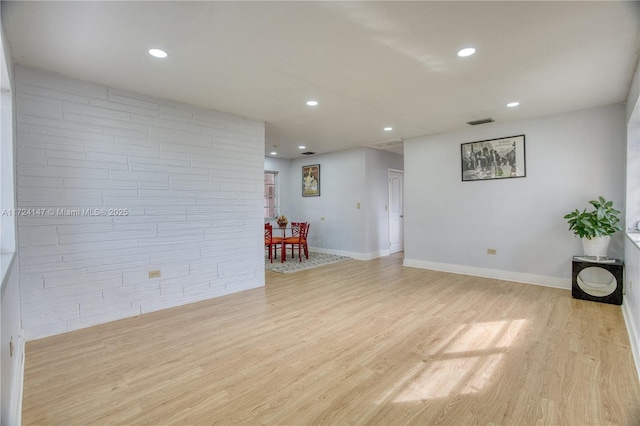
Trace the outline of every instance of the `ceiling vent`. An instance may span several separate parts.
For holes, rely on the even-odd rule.
[[[468,122],[466,123],[473,126],[490,123],[495,121],[494,119],[490,118],[487,118],[483,119]]]
[[[301,153],[303,155],[313,155],[316,153],[314,152],[309,151]]]

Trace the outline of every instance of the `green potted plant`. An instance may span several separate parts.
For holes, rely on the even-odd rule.
[[[583,243],[584,253],[587,256],[606,257],[611,235],[618,231],[622,231],[619,216],[620,212],[614,208],[612,201],[607,201],[600,195],[597,200],[592,200],[588,202],[594,207],[594,210],[587,212],[585,208],[582,212],[577,209],[563,217],[569,222],[569,230],[573,231],[575,235],[581,238]]]

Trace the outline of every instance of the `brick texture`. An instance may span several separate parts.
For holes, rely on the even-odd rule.
[[[24,210],[18,215],[18,238],[22,316],[26,339],[31,340],[149,312],[203,300],[264,285],[263,253],[261,248],[264,146],[264,122],[117,90],[18,65],[16,72],[17,140],[17,207]],[[148,278],[150,270],[161,270],[160,278]]]

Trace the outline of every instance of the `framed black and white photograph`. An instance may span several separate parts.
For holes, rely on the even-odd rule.
[[[302,167],[302,196],[305,197],[316,196],[320,196],[320,164],[316,165],[310,165]]]
[[[525,135],[518,135],[495,139],[465,143],[461,143],[462,177],[462,181],[470,181],[525,177],[526,175],[525,152]]]

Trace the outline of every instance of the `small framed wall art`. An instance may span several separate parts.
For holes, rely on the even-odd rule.
[[[305,197],[320,196],[320,164],[312,165],[302,166],[302,196]]]
[[[525,148],[525,135],[518,135],[495,139],[465,143],[461,143],[462,181],[469,181],[498,179],[522,177],[526,177]]]

